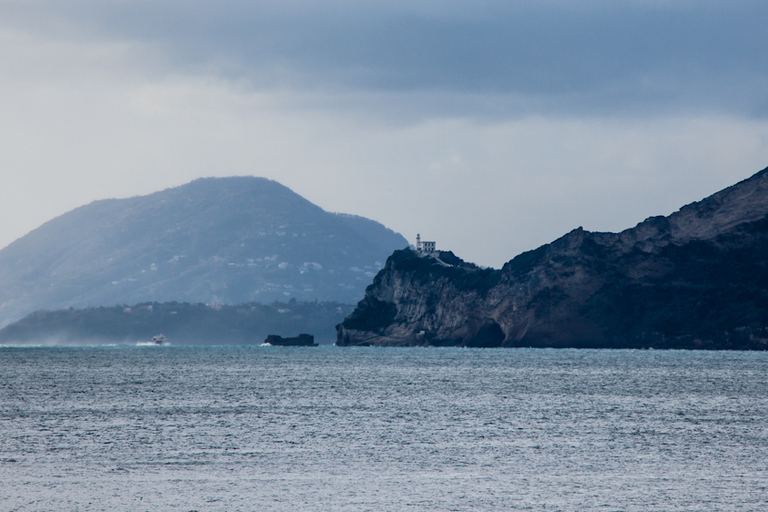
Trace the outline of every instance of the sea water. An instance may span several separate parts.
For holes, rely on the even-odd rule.
[[[386,510],[697,511],[768,510],[768,357],[767,353],[603,350],[227,347],[118,347],[0,348],[0,511],[272,511],[295,510],[342,511]]]

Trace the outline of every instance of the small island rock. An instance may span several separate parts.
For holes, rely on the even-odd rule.
[[[318,346],[314,341],[314,336],[307,334],[300,334],[295,337],[282,337],[278,335],[268,335],[264,343],[274,346],[311,346],[315,347]]]

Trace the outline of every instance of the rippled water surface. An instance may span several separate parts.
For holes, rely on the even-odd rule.
[[[0,348],[0,510],[248,511],[253,510],[452,510],[641,511],[768,510],[768,354],[729,352],[423,349],[234,347],[126,347]]]

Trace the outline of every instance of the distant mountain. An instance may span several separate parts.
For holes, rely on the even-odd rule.
[[[0,251],[0,326],[38,310],[168,301],[234,304],[294,299],[355,303],[362,297],[365,287],[392,251],[409,245],[406,238],[367,218],[326,212],[275,181],[255,177],[201,178],[189,184],[144,196],[122,199],[100,200],[71,211],[48,222]]]
[[[352,314],[338,326],[338,345],[402,345],[500,347],[558,347],[728,349],[768,350],[768,168],[752,177],[666,217],[653,217],[621,233],[588,232],[580,228],[549,244],[517,256],[499,270],[478,268],[445,251],[426,255],[409,250],[395,251]]]

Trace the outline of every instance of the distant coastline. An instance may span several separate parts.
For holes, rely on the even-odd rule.
[[[266,304],[252,303],[238,305],[200,304],[169,302],[77,309],[36,312],[0,330],[0,344],[96,344],[146,341],[162,331],[174,345],[261,344],[267,335],[276,333],[286,335],[296,332],[311,332],[320,344],[331,344],[335,339],[334,326],[352,311],[353,306],[335,302],[310,302],[291,301]]]

